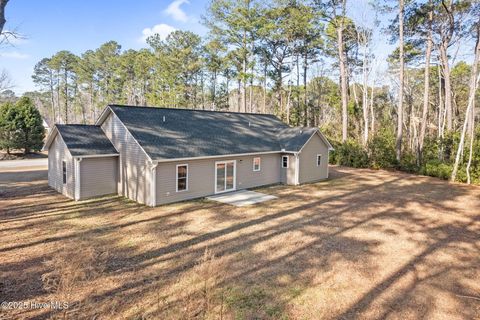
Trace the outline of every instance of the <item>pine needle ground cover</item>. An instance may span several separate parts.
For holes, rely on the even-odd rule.
[[[446,182],[438,179],[393,172],[332,167],[329,181],[295,187],[275,186],[258,191],[277,196],[276,200],[249,207],[235,207],[205,200],[191,201],[154,208],[145,207],[120,197],[104,197],[76,203],[48,188],[46,170],[38,168],[23,172],[0,172],[0,297],[5,301],[44,303],[53,302],[67,303],[68,308],[3,308],[0,315],[7,318],[128,319],[331,319],[338,318],[353,319],[474,319],[480,316],[480,188]]]

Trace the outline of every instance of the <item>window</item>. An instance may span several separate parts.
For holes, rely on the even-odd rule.
[[[318,153],[316,157],[317,165],[318,166],[322,165],[321,164],[321,155],[319,154]]]
[[[261,169],[261,159],[260,157],[256,157],[254,158],[253,159],[253,171],[260,171]]]
[[[67,182],[67,172],[66,161],[62,161],[62,165],[63,177],[63,184],[66,184]]]
[[[282,156],[282,168],[288,168],[289,166],[289,157],[287,156]]]
[[[181,165],[177,165],[176,168],[176,175],[177,179],[176,190],[177,192],[184,191],[188,190],[188,166],[187,164],[183,164]]]

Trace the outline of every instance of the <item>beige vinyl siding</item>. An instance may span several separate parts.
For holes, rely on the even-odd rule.
[[[147,156],[143,150],[123,124],[115,114],[111,113],[101,126],[102,129],[110,140],[120,155],[119,162],[119,176],[117,189],[119,194],[125,196],[130,199],[144,204],[148,204],[148,198],[150,194],[149,189],[149,185],[147,176],[151,175],[147,171]]]
[[[284,156],[288,156],[289,158],[289,163],[288,168],[283,168],[281,162],[280,165],[280,171],[281,181],[283,184],[294,185],[296,184],[295,177],[296,164],[296,160],[295,155],[291,154],[284,154],[280,157],[280,161],[282,161],[282,157]]]
[[[318,134],[314,134],[301,151],[299,155],[299,159],[300,163],[299,168],[299,182],[303,183],[316,181],[328,178],[328,147],[327,145]],[[317,154],[321,154],[321,162],[320,166],[317,166]]]
[[[157,205],[207,196],[211,195],[215,193],[215,161],[236,160],[236,190],[278,183],[280,182],[280,154],[266,154],[264,155],[258,155],[261,159],[261,170],[253,172],[253,158],[258,156],[230,157],[223,157],[208,159],[204,159],[185,161],[159,163],[156,170],[157,183],[156,190],[156,201]],[[188,190],[184,191],[176,192],[176,164],[188,164]]]
[[[118,157],[98,157],[94,158],[83,158],[80,164],[80,199],[85,199],[91,197],[117,193]]]
[[[48,150],[48,185],[69,198],[74,198],[75,177],[74,162],[66,145],[58,132]],[[63,169],[62,162],[66,160],[67,170],[67,183],[63,184]]]

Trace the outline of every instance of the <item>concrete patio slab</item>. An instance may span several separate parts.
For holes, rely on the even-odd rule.
[[[278,198],[275,196],[269,195],[253,191],[245,190],[241,190],[239,191],[235,191],[227,193],[207,197],[207,199],[217,201],[223,203],[229,204],[234,206],[241,207],[272,200]]]

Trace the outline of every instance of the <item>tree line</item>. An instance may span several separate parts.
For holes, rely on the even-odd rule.
[[[462,0],[374,0],[371,13],[392,18],[381,26],[376,19],[361,19],[349,13],[354,1],[340,0],[240,0],[211,0],[201,21],[209,30],[203,38],[190,31],[174,31],[164,39],[158,34],[147,38],[148,49],[124,50],[113,40],[79,55],[63,50],[37,62],[32,78],[40,90],[27,93],[50,123],[93,123],[101,110],[109,103],[249,112],[273,113],[290,125],[319,126],[338,147],[332,159],[338,163],[356,165],[349,160],[369,159],[361,165],[391,167],[431,174],[426,168],[444,168],[442,175],[453,176],[460,170],[460,180],[470,180],[470,168],[476,182],[480,179],[478,155],[475,151],[478,92],[478,49],[479,3]],[[385,39],[397,45],[386,61],[386,71],[379,70],[375,47]],[[384,38],[379,40],[375,35],[379,27],[384,27]]]

